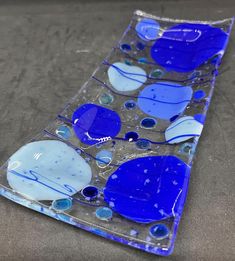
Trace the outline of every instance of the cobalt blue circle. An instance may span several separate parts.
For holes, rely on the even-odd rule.
[[[135,29],[137,33],[140,38],[146,41],[149,41],[157,39],[160,27],[159,23],[153,19],[145,18],[136,24],[136,25]]]
[[[166,69],[170,71],[171,70],[178,72],[187,72],[192,71],[207,61],[212,57],[220,52],[224,50],[228,37],[226,33],[219,28],[213,27],[209,25],[204,24],[200,24],[182,23],[169,28],[163,34],[161,38],[157,39],[155,43],[151,49],[151,56],[158,64],[162,66]]]
[[[130,51],[131,50],[131,46],[128,44],[123,44],[119,47],[124,51]]]
[[[152,118],[144,118],[143,120],[142,118],[141,125],[142,127],[148,129],[155,127],[156,123],[156,120]]]
[[[148,223],[168,218],[180,212],[181,203],[184,199],[184,193],[182,193],[185,183],[187,183],[189,177],[190,167],[177,157],[168,155],[170,156],[152,156],[133,159],[122,164],[108,179],[104,189],[104,199],[109,205],[115,211],[126,218],[136,222],[144,223]]]
[[[72,118],[73,122],[73,127],[76,135],[80,140],[82,142],[89,145],[95,145],[93,144],[104,142],[116,136],[119,132],[121,128],[121,120],[119,116],[116,112],[101,106],[94,104],[84,104],[74,111]]]
[[[136,49],[142,51],[140,50],[144,50],[145,46],[143,43],[139,42],[136,44]]]
[[[205,91],[203,90],[198,90],[194,92],[193,96],[195,100],[199,100],[203,99],[206,95]]]
[[[81,192],[84,197],[89,200],[93,199],[97,197],[99,192],[97,187],[93,186],[89,185],[91,186],[88,186],[84,188],[83,189]]]
[[[145,113],[154,117],[162,119],[168,120],[175,116],[180,114],[184,111],[191,99],[193,92],[191,86],[183,86],[177,83],[171,82],[159,82],[146,86],[139,94],[137,102],[139,108]]]
[[[132,141],[136,141],[138,139],[139,135],[135,132],[127,132],[125,135],[125,139],[132,142]]]
[[[169,228],[164,224],[158,224],[153,226],[152,226],[149,231],[150,235],[154,238],[160,240],[162,240],[168,237],[170,232]]]
[[[131,110],[136,108],[136,102],[132,100],[127,100],[129,101],[126,101],[124,105],[127,110]]]

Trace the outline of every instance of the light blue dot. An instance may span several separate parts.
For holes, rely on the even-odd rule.
[[[65,140],[69,140],[71,138],[71,134],[72,135],[69,127],[65,125],[61,125],[63,126],[59,126],[56,130],[56,133],[57,135]]]
[[[145,18],[138,22],[137,24],[135,28],[135,29],[137,33],[140,38],[146,41],[149,41],[157,39],[160,27],[159,23],[156,21],[152,19]]]
[[[72,205],[72,200],[69,198],[66,198],[62,199],[54,200],[52,203],[52,208],[56,210],[63,211],[65,211],[71,209]]]
[[[112,218],[113,214],[112,210],[110,208],[106,207],[101,207],[97,209],[95,215],[96,213],[96,217],[101,220],[108,221]]]
[[[99,167],[104,167],[108,165],[112,160],[112,152],[107,150],[103,150],[99,151],[96,155],[96,162]]]

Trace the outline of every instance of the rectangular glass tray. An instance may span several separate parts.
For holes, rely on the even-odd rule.
[[[56,219],[83,229],[103,237],[158,255],[168,255],[172,253],[178,227],[186,197],[193,157],[204,123],[207,111],[210,103],[219,66],[227,44],[233,22],[232,18],[219,21],[186,21],[161,18],[135,10],[131,21],[120,40],[90,78],[51,123],[42,131],[25,145],[15,152],[1,168],[0,183],[0,194],[10,200]]]

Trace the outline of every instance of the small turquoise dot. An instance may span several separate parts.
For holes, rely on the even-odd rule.
[[[125,59],[125,64],[130,65],[132,65],[132,61],[128,59]]]
[[[65,140],[66,140],[70,139],[71,135],[71,132],[69,127],[65,125],[61,125],[63,126],[59,126],[56,130],[57,131],[55,131],[57,135]]]
[[[155,225],[151,227],[149,232],[152,237],[159,240],[162,240],[168,237],[170,232],[169,228],[164,224],[158,224],[156,225]]]
[[[72,200],[69,198],[64,198],[66,199],[62,199],[54,200],[52,203],[52,208],[56,210],[63,211],[65,211],[71,209],[72,205]]]
[[[150,77],[155,79],[159,78],[163,78],[161,77],[165,74],[164,73],[161,69],[155,69],[151,71],[149,75]]]
[[[144,63],[142,64],[148,63],[148,59],[144,57],[142,57],[138,59],[139,64],[140,63]]]
[[[136,147],[139,149],[146,150],[150,148],[151,147],[151,143],[147,140],[143,139],[136,141]]]
[[[103,105],[108,105],[112,103],[114,99],[114,98],[111,94],[107,93],[102,93],[99,98],[99,103]]]
[[[108,221],[112,218],[113,214],[112,210],[110,208],[106,207],[101,207],[97,209],[95,215],[96,213],[96,217],[101,220]]]
[[[132,110],[136,108],[136,102],[132,100],[127,100],[129,101],[126,101],[124,105],[127,110]]]
[[[188,142],[184,143],[180,146],[179,151],[179,153],[187,156],[188,155],[192,155],[195,151],[195,147],[193,143],[189,143]]]
[[[149,129],[154,127],[156,124],[157,123],[155,119],[151,118],[144,118],[143,120],[142,118],[141,125],[144,129],[145,128]]]

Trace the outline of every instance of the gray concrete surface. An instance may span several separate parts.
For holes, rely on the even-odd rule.
[[[235,15],[235,1],[229,1],[118,1],[0,1],[0,162],[2,163],[30,137],[37,133],[52,119],[70,97],[74,95],[79,88],[105,56],[126,27],[134,10],[139,9],[161,16],[186,19],[218,19]],[[221,68],[222,75],[218,77],[214,95],[193,168],[187,201],[183,217],[179,229],[174,252],[172,256],[164,258],[145,253],[101,238],[44,216],[13,203],[0,197],[0,260],[104,260],[108,261],[125,260],[199,260],[228,261],[235,260],[234,239],[234,210],[235,140],[235,86],[234,71],[235,65],[234,30]],[[89,52],[78,52],[86,48]]]

